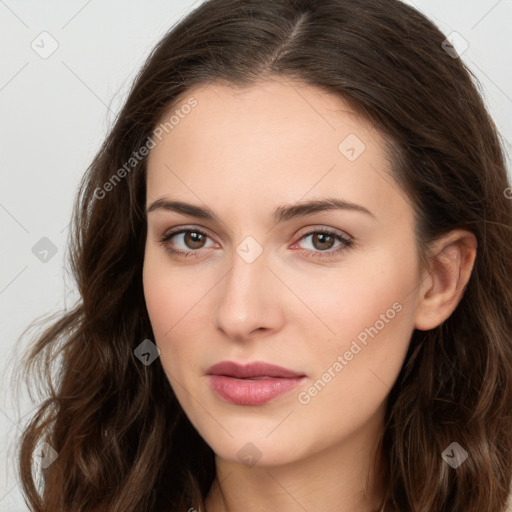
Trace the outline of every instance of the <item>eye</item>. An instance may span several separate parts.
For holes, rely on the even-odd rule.
[[[166,233],[159,241],[169,253],[180,256],[187,257],[199,257],[204,249],[218,246],[203,230],[196,228],[181,228]],[[307,256],[320,257],[332,257],[337,255],[342,251],[352,246],[353,242],[348,236],[345,236],[334,230],[326,228],[320,228],[303,234],[296,245],[309,239],[309,248],[300,248],[300,252]]]
[[[353,242],[350,238],[330,229],[322,228],[304,234],[297,243],[310,239],[308,248],[301,251],[315,257],[320,256],[324,256],[328,257],[337,255],[342,251],[352,246]]]
[[[171,253],[186,256],[196,256],[195,253],[199,253],[201,249],[203,249],[214,246],[215,244],[204,231],[196,228],[192,229],[184,229],[182,228],[165,234],[159,242]],[[206,245],[208,240],[212,242],[210,245]]]

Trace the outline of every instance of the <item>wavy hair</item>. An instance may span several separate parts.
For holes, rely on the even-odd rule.
[[[473,75],[461,61],[446,52],[445,35],[421,13],[396,0],[208,0],[176,24],[155,47],[135,79],[127,99],[109,133],[84,176],[76,197],[69,240],[69,260],[80,298],[39,333],[23,362],[23,378],[45,384],[45,396],[20,438],[18,460],[23,490],[31,510],[39,512],[120,512],[186,510],[192,506],[204,510],[204,500],[215,476],[214,453],[192,426],[173,393],[159,360],[147,367],[134,356],[134,350],[144,339],[154,339],[142,289],[142,269],[146,231],[145,207],[146,155],[126,167],[161,121],[194,87],[216,82],[243,88],[271,77],[299,80],[342,98],[385,134],[394,177],[413,202],[419,254],[432,242],[454,228],[465,228],[477,236],[478,252],[472,275],[456,311],[441,325],[429,331],[414,331],[404,365],[389,397],[381,449],[384,463],[378,475],[385,491],[380,512],[503,512],[508,495],[512,469],[512,201],[505,196],[508,183],[504,153],[497,130],[486,110]],[[40,472],[40,485],[36,484],[32,454],[40,442],[47,442],[58,454],[57,460]],[[455,440],[470,454],[467,460],[454,471],[440,455]]]

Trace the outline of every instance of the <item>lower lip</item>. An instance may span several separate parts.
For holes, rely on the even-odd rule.
[[[288,392],[296,387],[303,381],[305,377],[288,378],[271,378],[254,380],[248,379],[241,379],[219,375],[209,375],[210,384],[214,391],[222,398],[232,403],[239,405],[260,405],[268,402],[276,397]]]

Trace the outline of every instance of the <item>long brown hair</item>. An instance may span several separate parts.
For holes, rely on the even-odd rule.
[[[77,195],[69,241],[71,265],[81,299],[39,335],[24,364],[25,377],[44,375],[47,394],[23,434],[18,455],[22,485],[32,510],[41,512],[199,510],[215,476],[214,453],[190,424],[174,395],[159,360],[146,367],[134,355],[134,350],[144,339],[154,340],[142,290],[142,267],[146,234],[145,201],[146,157],[134,159],[134,153],[147,144],[156,126],[194,87],[219,82],[244,88],[272,76],[296,79],[343,98],[386,135],[394,176],[413,201],[419,254],[434,240],[454,228],[466,228],[475,234],[479,246],[475,267],[460,304],[449,319],[431,331],[414,331],[405,364],[391,392],[382,444],[384,467],[379,476],[385,490],[382,512],[503,512],[512,472],[512,201],[504,194],[508,186],[504,154],[497,131],[481,100],[474,79],[461,61],[446,51],[445,36],[423,15],[397,0],[208,0],[172,28],[154,49],[138,75],[117,120],[84,177]],[[35,484],[32,452],[44,440],[59,456],[42,471],[42,486]],[[455,441],[470,455],[456,470],[443,461],[442,452]]]

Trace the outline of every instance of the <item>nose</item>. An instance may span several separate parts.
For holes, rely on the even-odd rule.
[[[248,263],[237,252],[233,256],[231,269],[225,276],[216,288],[214,318],[215,327],[228,337],[237,341],[248,340],[257,333],[278,331],[283,325],[286,307],[283,302],[283,286],[272,271],[268,267],[268,263],[265,251],[254,261]]]

